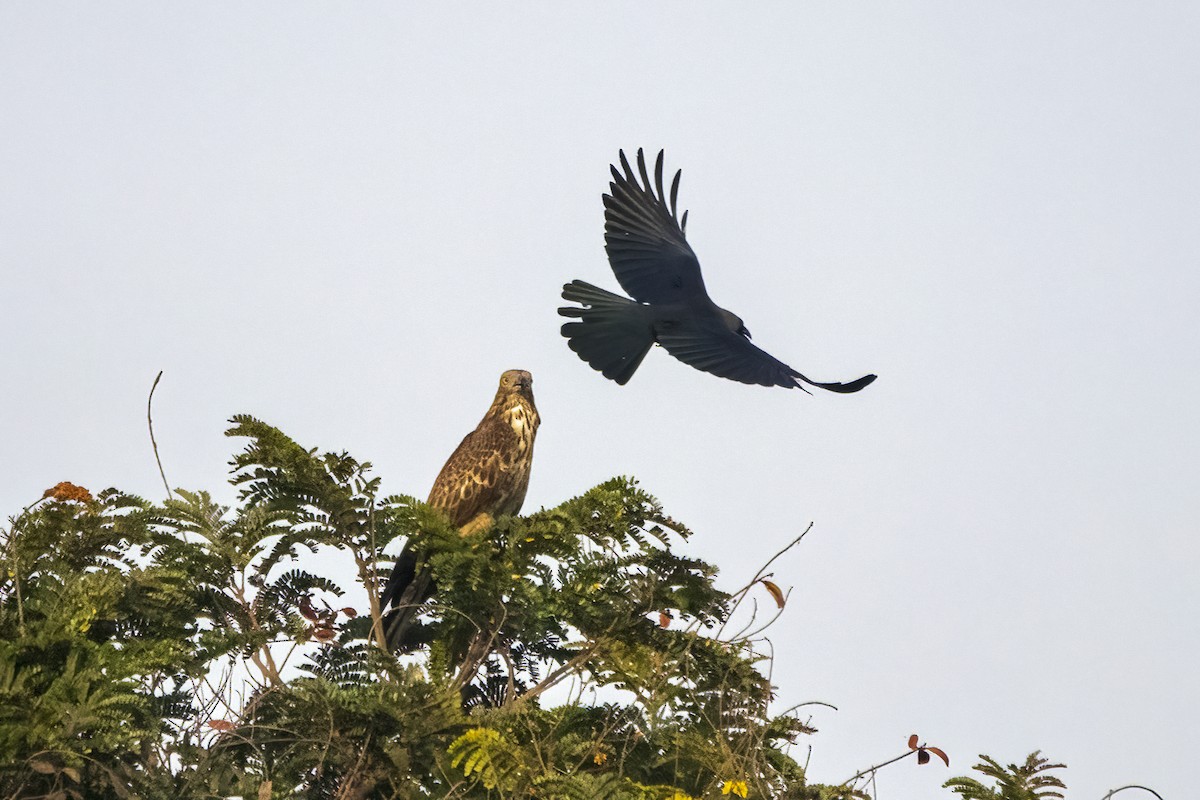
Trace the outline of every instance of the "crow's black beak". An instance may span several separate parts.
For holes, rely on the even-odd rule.
[[[744,325],[738,329],[738,334],[742,335],[748,339],[753,339],[748,329]]]

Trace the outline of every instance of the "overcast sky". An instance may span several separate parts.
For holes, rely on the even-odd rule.
[[[309,446],[348,451],[375,464],[387,490],[424,496],[446,457],[483,414],[504,368],[530,369],[543,421],[526,510],[555,505],[614,474],[634,475],[696,533],[686,551],[720,565],[722,585],[733,590],[812,520],[814,529],[775,569],[793,599],[773,633],[780,707],[817,699],[840,708],[814,710],[810,778],[833,783],[903,750],[910,732],[950,752],[953,769],[904,763],[880,773],[880,798],[935,797],[983,751],[1009,763],[1036,749],[1066,764],[1071,798],[1096,798],[1124,783],[1146,783],[1170,799],[1194,794],[1200,657],[1200,325],[1200,6],[1190,2],[956,2],[873,3],[474,4],[0,4],[0,363],[0,515],[14,514],[59,480],[163,497],[145,426],[145,399],[156,372],[155,431],[171,485],[235,495],[223,482],[237,443],[221,436],[230,414],[254,413]],[[642,146],[684,171],[680,199],[711,295],[744,318],[759,345],[816,380],[880,379],[851,397],[744,386],[695,371],[656,349],[624,388],[608,382],[578,359],[558,333],[560,285],[574,277],[617,289],[603,252],[601,196],[618,149]]]

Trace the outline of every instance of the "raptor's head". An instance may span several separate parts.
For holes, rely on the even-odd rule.
[[[502,374],[499,386],[499,394],[505,395],[518,393],[532,399],[532,375],[526,370],[508,370]]]

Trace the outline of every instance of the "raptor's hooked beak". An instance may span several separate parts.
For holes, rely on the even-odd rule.
[[[748,339],[753,339],[748,329],[743,325],[736,332]]]

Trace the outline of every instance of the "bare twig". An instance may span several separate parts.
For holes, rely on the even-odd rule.
[[[867,775],[871,775],[884,766],[886,766],[908,757],[918,752],[918,749],[913,749],[905,752],[898,756],[865,769],[857,773],[850,778],[842,782],[839,786],[849,786],[859,779]]]
[[[776,716],[781,716],[789,714],[797,709],[801,707],[812,705],[818,705],[826,707],[836,711],[839,710],[837,706],[831,704],[823,701],[805,701],[796,704],[780,712],[778,712]]]
[[[1159,800],[1163,800],[1161,795],[1148,787],[1140,785],[1128,785],[1111,790],[1101,799],[1103,800],[1107,800],[1117,793],[1127,789],[1140,789],[1153,795]]]
[[[378,580],[375,573],[376,567],[374,563],[368,561],[365,554],[358,549],[354,549],[353,553],[359,578],[367,591],[369,610],[372,620],[372,639],[378,647],[386,651],[388,650],[384,628],[383,617],[384,610],[381,605],[381,599],[378,587]],[[374,513],[372,509],[370,534],[371,540],[371,553],[378,556],[379,552],[375,544]]]
[[[6,556],[11,559],[11,570],[13,575],[18,614],[18,630],[21,636],[25,636],[25,621],[23,613],[22,582],[22,573],[19,554],[13,550],[17,533],[18,526],[30,511],[47,499],[49,492],[47,494],[25,507],[16,518],[9,518],[10,526],[4,541]]]
[[[534,698],[558,683],[591,658],[599,648],[599,642],[592,642],[571,659],[549,674],[545,679],[518,698],[518,702],[524,702]]]
[[[167,480],[159,454],[153,428],[153,424],[151,415],[153,395],[164,371],[160,370],[153,383],[149,394],[147,406],[147,419],[150,437],[154,454],[167,494],[168,500],[174,496]]]
[[[510,651],[507,645],[500,647],[495,651],[500,655],[506,665],[508,673],[506,691],[506,703],[516,696],[515,677],[515,667],[512,660]]]
[[[501,605],[501,614],[499,622],[492,620],[487,628],[477,626],[477,633],[469,647],[457,674],[453,680],[453,684],[460,688],[465,687],[474,677],[481,665],[492,651],[492,647],[498,637],[507,615],[507,609]]]
[[[767,571],[772,564],[801,541],[813,528],[814,523],[810,522],[806,528],[788,544],[772,556],[758,571],[751,580],[741,589],[732,595],[734,602],[726,620],[718,630],[715,637],[720,640],[727,624],[750,590],[766,575]]]

